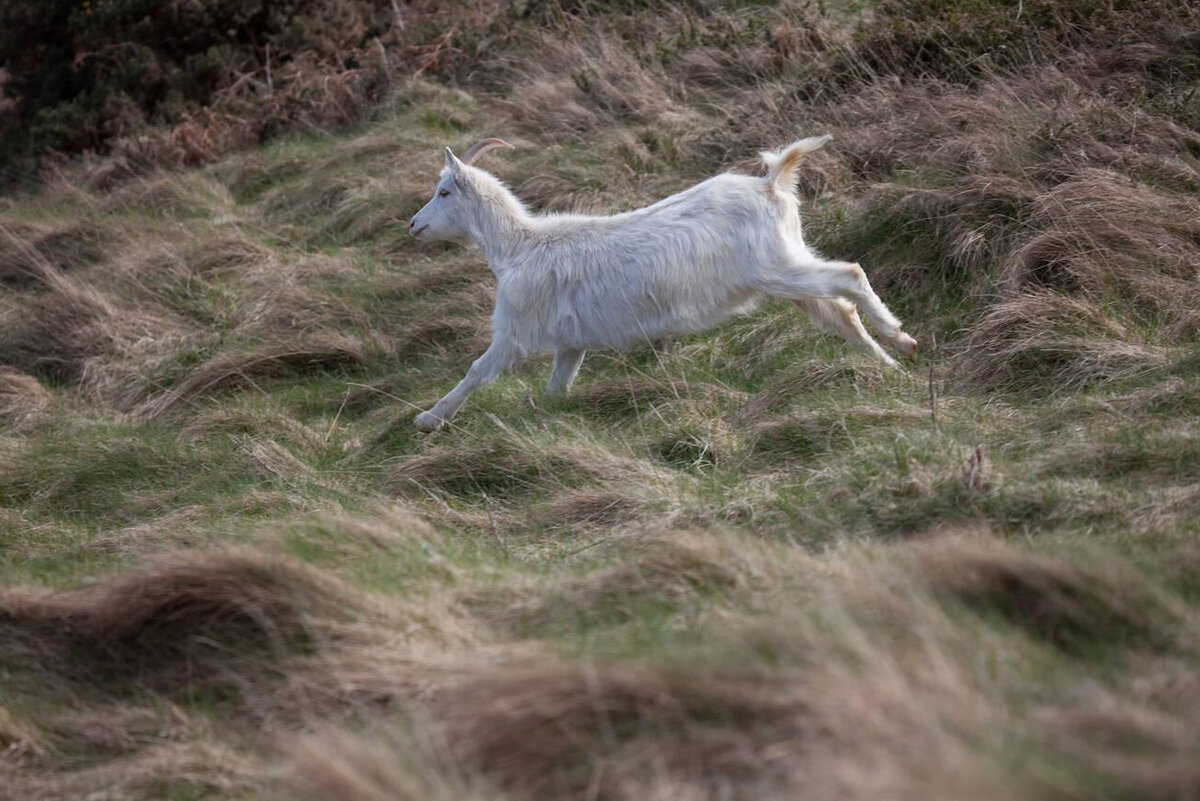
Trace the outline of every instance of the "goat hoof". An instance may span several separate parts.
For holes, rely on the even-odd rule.
[[[418,430],[422,432],[429,433],[439,430],[444,424],[444,420],[430,412],[423,412],[415,418],[415,425]]]
[[[918,352],[918,343],[914,338],[903,332],[899,332],[896,336],[893,343],[897,350],[905,357],[911,359],[916,359]]]

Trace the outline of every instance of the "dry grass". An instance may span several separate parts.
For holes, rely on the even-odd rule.
[[[47,410],[53,401],[53,396],[36,378],[19,372],[10,368],[1,368],[0,373],[0,420],[15,426],[37,417]]]
[[[970,608],[999,615],[1009,623],[1068,651],[1080,651],[1106,641],[1116,641],[1127,647],[1162,649],[1176,643],[1185,615],[1181,607],[1123,564],[1099,562],[1099,567],[1047,558],[1036,558],[1003,551],[991,543],[963,541],[916,548],[910,554],[920,572],[935,593],[947,593]]]
[[[250,552],[231,551],[162,557],[157,563],[89,589],[55,594],[9,591],[3,599],[6,663],[84,683],[133,682],[168,692],[200,687],[217,678],[232,676],[310,650],[331,636],[328,623],[362,618],[366,610],[351,600],[353,596],[303,567]]]
[[[422,799],[438,801],[476,801],[497,797],[493,790],[486,792],[464,777],[439,775],[424,763],[405,763],[394,750],[383,745],[345,732],[331,731],[296,740],[293,750],[298,769],[305,779],[301,792],[333,801],[404,801]],[[430,756],[436,759],[438,752],[431,748]]]
[[[587,489],[557,491],[552,499],[532,510],[534,520],[544,526],[574,529],[589,525],[606,528],[641,517],[654,509],[654,503],[633,493],[610,489]]]
[[[883,386],[890,377],[886,369],[873,362],[861,361],[831,363],[825,360],[814,360],[807,363],[792,367],[782,374],[772,379],[769,384],[749,399],[729,416],[729,421],[736,425],[752,424],[787,406],[804,393],[841,386]]]
[[[489,495],[500,498],[512,498],[534,493],[559,492],[583,483],[610,484],[634,479],[653,480],[656,474],[654,468],[641,461],[609,451],[598,443],[577,442],[569,445],[545,444],[538,438],[509,434],[476,445],[462,444],[428,449],[425,453],[406,459],[391,474],[390,483],[397,493],[411,496],[434,492],[455,495]]]
[[[1130,341],[1130,331],[1107,315],[1096,303],[1052,292],[1023,292],[994,305],[971,332],[966,342],[970,352],[958,362],[958,374],[964,382],[983,389],[1037,386],[1057,389],[1125,378],[1161,367],[1169,361],[1170,351],[1165,347]]]
[[[586,417],[605,422],[618,422],[632,418],[659,419],[673,417],[695,403],[718,403],[739,399],[739,393],[721,385],[641,375],[633,371],[621,378],[595,380],[582,385],[565,402],[566,409],[575,410]]]
[[[592,620],[601,620],[612,626],[632,621],[649,607],[697,605],[708,597],[732,594],[765,584],[771,572],[761,553],[747,549],[740,553],[719,536],[683,531],[647,533],[650,523],[621,536],[609,535],[603,547],[620,550],[629,556],[614,566],[564,578],[556,583],[539,581],[536,594],[528,583],[505,587],[470,600],[473,607],[482,618],[504,630],[526,635],[573,628]]]
[[[358,119],[389,75],[367,60],[334,72],[302,59],[275,76],[278,98],[238,121],[263,88],[247,80],[199,118],[121,144],[123,156],[64,166],[37,191],[0,200],[0,796],[604,799],[1194,797],[1200,685],[1197,680],[1199,124],[1193,4],[885,0],[868,10],[770,3],[461,3],[453,31],[442,7],[404,3],[413,13],[403,38],[381,38],[390,63],[389,99],[374,121],[333,136],[313,126]],[[412,244],[402,225],[431,187],[443,144],[503,134],[521,147],[490,165],[538,208],[630,209],[727,167],[758,170],[755,153],[806,132],[833,132],[836,142],[806,163],[801,190],[807,236],[824,252],[859,262],[924,344],[924,362],[905,374],[883,369],[815,332],[791,304],[770,303],[709,333],[616,355],[590,353],[572,394],[544,397],[546,363],[527,364],[476,395],[454,424],[433,438],[412,431],[414,409],[450,388],[487,341],[494,280],[477,253]],[[309,134],[223,157],[286,107]]]
[[[68,272],[101,260],[111,248],[118,244],[119,235],[108,227],[89,220],[80,220],[47,230],[32,228],[23,231],[20,226],[0,229],[0,279],[5,284],[27,285],[38,280],[44,265],[39,262],[43,259],[61,270]]]
[[[803,741],[803,711],[787,691],[759,689],[697,674],[677,683],[654,671],[566,665],[512,665],[505,673],[495,673],[452,689],[438,714],[457,758],[478,768],[506,793],[526,797],[637,797],[637,793],[671,788],[678,794],[702,793],[710,781],[741,776],[764,790],[779,780],[757,756],[770,743],[795,743]],[[604,771],[603,763],[620,764],[620,771]],[[794,752],[779,753],[782,762]]]
[[[171,323],[150,311],[122,315],[98,289],[73,271],[66,271],[30,242],[6,230],[6,246],[11,254],[10,260],[36,289],[22,306],[12,309],[0,331],[0,339],[12,365],[71,382],[84,382],[92,359],[135,347],[139,339],[157,334]]]
[[[364,351],[360,343],[349,337],[333,335],[325,337],[315,337],[309,342],[291,342],[243,354],[232,354],[217,358],[205,364],[169,391],[151,399],[138,410],[139,414],[152,418],[165,414],[181,405],[196,405],[197,400],[222,389],[255,384],[256,380],[274,378],[306,372],[360,364],[365,358]]]
[[[379,747],[338,736],[333,753],[305,771],[333,798],[343,797],[351,786],[380,797],[406,797],[429,778],[415,766],[424,756],[452,766],[446,775],[478,777],[453,789],[449,797],[470,797],[480,781],[512,798],[746,797],[875,797],[881,785],[903,798],[1013,797],[1086,790],[1043,772],[1043,759],[1077,759],[1130,791],[1163,798],[1192,785],[1197,774],[1185,761],[1187,714],[1197,701],[1195,682],[1184,682],[1180,708],[1169,710],[1156,689],[1116,711],[1117,686],[1101,681],[1079,696],[1067,693],[1048,699],[1023,687],[1026,671],[1039,669],[1038,647],[1009,629],[971,628],[942,598],[950,589],[987,621],[994,614],[1024,630],[1023,611],[1035,614],[1034,632],[1057,645],[1063,628],[1083,625],[1088,637],[1106,637],[1117,608],[1130,633],[1158,632],[1152,640],[1122,637],[1120,648],[1152,647],[1151,656],[1127,656],[1167,686],[1180,678],[1173,653],[1189,651],[1194,624],[1157,614],[1163,602],[1134,571],[1103,559],[1096,569],[1027,556],[976,536],[929,542],[888,568],[894,553],[845,553],[832,560],[843,572],[823,577],[804,559],[790,566],[813,584],[806,600],[774,604],[769,613],[707,621],[710,638],[684,655],[633,663],[517,661],[472,668],[435,698],[420,718],[425,734],[389,760]],[[1163,750],[1158,772],[1120,772],[1138,761],[1108,763],[1109,749],[1132,736]],[[1015,738],[1026,738],[1051,751],[995,762]],[[1068,671],[1043,677],[1050,684],[1074,682]],[[999,660],[981,672],[976,657]],[[1022,709],[1035,716],[1033,729],[1022,722]]]

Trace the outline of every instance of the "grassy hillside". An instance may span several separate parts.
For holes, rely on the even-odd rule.
[[[118,171],[104,160],[73,165],[0,206],[0,798],[266,799],[1189,798],[1200,792],[1200,109],[1200,10],[1195,3],[889,0],[869,3],[553,2],[511,8],[466,3],[420,76],[396,74],[391,98],[355,128],[288,136],[193,169]],[[537,208],[615,210],[645,204],[722,169],[757,170],[757,151],[822,131],[835,135],[801,170],[806,236],[828,255],[861,261],[875,287],[923,344],[921,361],[891,372],[813,329],[794,306],[773,300],[707,334],[589,357],[569,398],[543,395],[549,364],[527,364],[475,395],[447,431],[421,437],[411,419],[449,389],[487,342],[493,279],[476,251],[409,241],[404,224],[432,190],[442,150],[499,135],[520,146],[483,162]]]

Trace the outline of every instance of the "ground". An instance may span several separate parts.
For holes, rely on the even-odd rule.
[[[520,17],[474,52],[487,77],[397,76],[391,97],[354,128],[289,135],[192,169],[144,170],[114,182],[104,164],[78,163],[0,201],[0,798],[46,798],[1185,798],[1200,792],[1200,357],[1200,121],[1191,101],[1200,72],[1175,5],[980,3],[884,3],[817,8],[802,4],[563,4]],[[569,397],[545,396],[548,362],[529,362],[478,393],[444,432],[421,436],[412,420],[455,383],[487,342],[493,280],[477,251],[407,239],[406,220],[432,192],[444,148],[500,135],[518,146],[481,161],[537,209],[621,210],[652,201],[722,169],[757,170],[757,151],[825,131],[835,139],[804,163],[800,191],[807,238],[831,257],[857,261],[923,347],[919,360],[892,371],[814,329],[792,304],[772,300],[706,334],[589,356]]]

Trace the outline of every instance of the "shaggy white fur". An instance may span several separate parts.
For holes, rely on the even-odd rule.
[[[916,343],[876,295],[858,264],[821,259],[803,243],[795,185],[799,160],[828,141],[828,136],[803,139],[776,153],[762,153],[769,172],[763,177],[724,173],[645,208],[611,216],[532,214],[499,179],[469,163],[482,151],[507,143],[489,139],[474,146],[460,161],[450,150],[433,197],[410,221],[410,234],[422,240],[473,242],[481,248],[498,283],[492,321],[493,341],[455,388],[415,421],[419,430],[435,431],[454,415],[468,396],[520,359],[547,353],[555,354],[548,392],[567,391],[588,348],[623,348],[664,336],[700,332],[743,310],[763,293],[796,301],[816,323],[895,366],[895,361],[865,332],[855,308],[860,306],[881,336],[904,355],[915,355]]]

